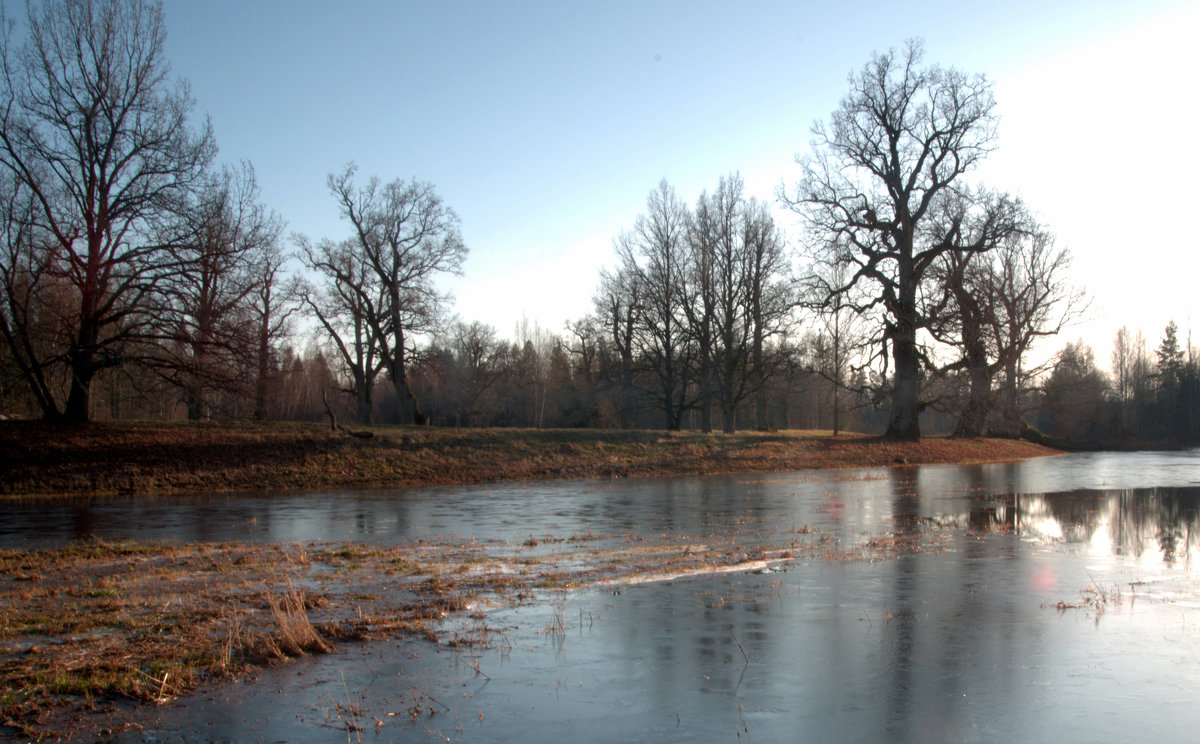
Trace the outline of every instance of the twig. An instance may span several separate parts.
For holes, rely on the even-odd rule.
[[[1095,593],[1098,595],[1103,603],[1107,603],[1108,599],[1107,594],[1092,575],[1090,571],[1086,571],[1088,577],[1094,588]]]
[[[481,670],[478,661],[464,660],[464,662],[467,666],[475,671],[480,675],[484,677],[490,681],[492,678]]]
[[[453,711],[453,709],[434,698],[422,689],[412,685],[412,689],[419,693],[432,702],[442,707],[447,712]]]
[[[732,626],[728,623],[726,623],[726,626],[737,646],[743,655],[743,656],[747,664],[750,660],[744,648],[734,633]]]
[[[351,733],[354,733],[357,741],[361,744],[362,740],[361,732],[363,729],[357,723],[360,711],[359,706],[351,703],[347,685],[345,680],[344,669],[341,673],[341,679],[346,700],[346,711],[351,716],[351,720],[346,720],[344,716],[338,716],[344,719],[347,738],[347,743],[352,744],[351,739]]]
[[[331,430],[336,432],[338,429],[338,424],[336,416],[331,407],[328,401],[325,389],[323,388],[321,392],[323,404],[330,420]]]

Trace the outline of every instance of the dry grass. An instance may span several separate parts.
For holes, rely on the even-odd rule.
[[[656,431],[488,429],[376,427],[370,440],[338,435],[319,425],[291,423],[175,424],[116,423],[64,428],[36,422],[0,422],[0,461],[9,464],[0,482],[0,496],[69,495],[460,484],[564,478],[620,477],[857,467],[881,465],[1015,460],[1057,452],[1025,441],[986,439],[926,439],[918,443],[896,443],[857,435],[829,436],[827,432],[747,432],[728,435]]]
[[[289,579],[287,591],[279,599],[272,594],[267,594],[268,603],[278,628],[273,636],[268,636],[268,651],[281,658],[289,658],[303,656],[307,652],[328,653],[333,651],[333,647],[321,637],[310,621],[303,596],[295,588]]]
[[[705,572],[762,570],[793,560],[882,560],[906,551],[938,549],[936,530],[921,544],[882,535],[848,546],[811,530],[787,534],[785,544],[746,546],[733,537],[694,538],[665,536],[650,540],[629,536],[545,538],[537,551],[512,543],[424,542],[393,546],[345,545],[148,545],[93,542],[57,550],[0,550],[0,722],[31,738],[89,738],[102,725],[118,725],[129,708],[112,708],[115,700],[141,705],[161,703],[220,679],[252,676],[256,670],[305,654],[332,652],[338,643],[409,635],[462,650],[474,636],[447,631],[445,619],[464,615],[479,620],[488,605],[514,604],[584,586],[619,586]],[[565,620],[558,612],[552,632],[563,629]]]

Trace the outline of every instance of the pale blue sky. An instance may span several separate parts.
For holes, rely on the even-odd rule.
[[[1021,194],[1076,255],[1076,274],[1097,298],[1091,323],[1071,333],[1088,337],[1106,368],[1112,332],[1123,323],[1142,327],[1154,343],[1169,318],[1186,327],[1195,280],[1197,237],[1190,225],[1198,200],[1196,61],[1190,50],[1200,30],[1200,2],[869,2],[846,4],[795,2],[290,2],[166,0],[169,57],[175,73],[189,79],[199,112],[211,114],[223,160],[249,159],[257,170],[265,200],[295,231],[317,238],[347,235],[325,186],[325,175],[354,159],[363,174],[429,180],[460,216],[470,253],[463,278],[448,282],[463,320],[487,322],[508,337],[523,315],[554,332],[588,311],[599,268],[612,264],[611,239],[643,210],[646,194],[665,176],[689,203],[728,172],[741,171],[750,194],[771,201],[777,184],[795,179],[794,156],[809,149],[811,123],[827,117],[847,90],[846,78],[872,55],[916,35],[925,38],[928,61],[988,75],[995,83],[1002,119],[999,150],[980,175],[991,185]],[[782,212],[779,218],[792,239],[800,238],[799,223]]]

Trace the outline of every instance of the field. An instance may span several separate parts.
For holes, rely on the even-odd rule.
[[[607,478],[876,466],[880,465],[1001,461],[1055,454],[1054,450],[1021,440],[927,438],[918,443],[896,443],[859,435],[830,436],[828,432],[746,432],[733,434],[651,431],[496,429],[458,429],[379,427],[357,431],[370,437],[352,436],[315,424],[93,424],[82,427],[55,427],[36,422],[0,422],[0,462],[6,463],[0,482],[0,497],[261,490],[268,489],[394,487],[571,478]]]

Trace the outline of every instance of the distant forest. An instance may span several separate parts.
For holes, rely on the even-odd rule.
[[[1038,437],[1102,446],[1200,442],[1200,359],[1173,321],[1154,339],[1123,327],[1102,362],[1080,341],[1048,357],[1043,350],[1087,310],[1088,297],[1070,278],[1070,255],[1021,200],[969,179],[976,165],[998,146],[993,85],[983,77],[925,62],[920,41],[874,56],[851,77],[847,94],[826,121],[816,125],[799,181],[764,200],[746,193],[737,173],[720,176],[700,195],[681,195],[665,180],[650,190],[644,211],[614,229],[615,264],[595,279],[593,312],[556,331],[525,322],[507,339],[486,323],[461,321],[435,283],[440,276],[461,273],[467,253],[457,215],[429,182],[363,177],[352,163],[325,183],[348,228],[343,237],[284,236],[285,223],[261,198],[251,164],[217,164],[214,134],[195,118],[187,85],[167,79],[161,4],[134,0],[49,0],[29,5],[20,36],[5,32],[0,50],[0,415],[53,420],[320,420],[332,414],[344,422],[482,427],[622,427],[713,430],[796,428],[858,431],[914,440],[925,433]],[[785,241],[771,208],[782,203],[805,228],[797,241]]]

